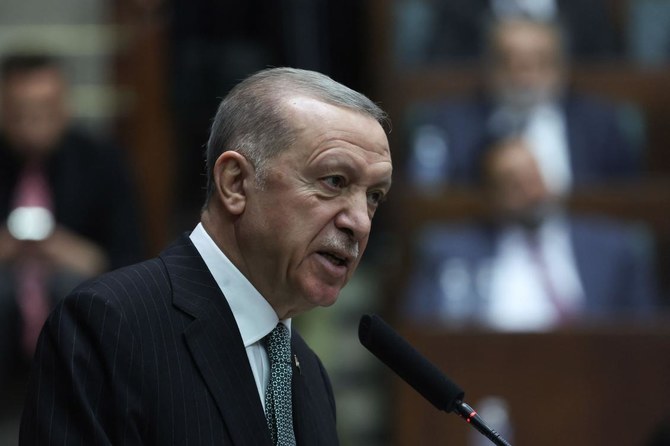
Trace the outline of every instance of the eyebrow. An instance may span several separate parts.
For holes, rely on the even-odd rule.
[[[388,180],[383,180],[380,182],[373,185],[372,187],[381,187],[385,189],[386,189],[386,191],[390,190],[390,189],[392,185],[392,180],[389,176]]]
[[[351,172],[358,171],[358,163],[354,160],[348,157],[344,157],[329,154],[320,159],[314,161],[316,165],[320,165],[328,169],[343,169]],[[371,185],[370,187],[381,187],[387,190],[391,188],[392,182],[392,178],[390,174],[388,178],[380,180],[380,181]]]

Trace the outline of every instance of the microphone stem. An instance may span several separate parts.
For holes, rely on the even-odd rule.
[[[499,433],[487,425],[484,421],[471,406],[461,401],[456,401],[456,412],[478,431],[490,440],[496,445],[501,446],[511,446],[511,444],[501,437]]]

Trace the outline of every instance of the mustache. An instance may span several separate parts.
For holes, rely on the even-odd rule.
[[[323,240],[323,244],[324,248],[339,252],[345,253],[350,257],[354,259],[358,258],[359,252],[359,242],[352,240],[344,234],[334,234],[328,236]]]

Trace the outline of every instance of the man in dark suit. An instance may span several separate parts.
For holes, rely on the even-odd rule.
[[[518,132],[527,140],[540,165],[548,185],[553,191],[563,193],[576,186],[635,178],[639,174],[641,161],[640,137],[634,129],[638,123],[634,110],[610,104],[606,101],[577,92],[569,86],[568,58],[560,30],[555,23],[520,17],[502,19],[492,22],[484,58],[483,88],[473,96],[429,101],[417,105],[408,117],[409,149],[408,178],[416,184],[471,184],[477,181],[478,164],[485,140],[489,135],[497,136]]]
[[[468,224],[435,226],[424,230],[417,244],[418,260],[409,284],[404,314],[415,320],[436,320],[453,325],[473,323],[508,330],[545,330],[577,321],[616,317],[633,318],[648,315],[657,297],[652,263],[648,252],[644,253],[632,227],[603,218],[581,217],[566,214],[546,187],[536,162],[523,140],[515,137],[496,143],[485,156],[484,169],[492,219]]]
[[[154,259],[107,274],[78,288],[57,307],[46,323],[39,342],[20,434],[20,444],[79,444],[206,445],[337,444],[334,401],[329,379],[320,361],[291,326],[291,318],[314,307],[332,305],[357,266],[368,240],[372,217],[390,187],[392,164],[384,128],[385,114],[367,98],[315,72],[280,68],[261,71],[237,85],[222,102],[213,123],[207,153],[208,189],[200,224]],[[290,357],[276,361],[275,334],[290,331]]]
[[[611,6],[606,0],[593,0],[586,2],[577,2],[569,0],[524,1],[514,0],[446,0],[430,2],[419,0],[403,0],[396,2],[396,38],[399,43],[399,59],[403,62],[415,61],[427,64],[452,64],[465,61],[475,61],[481,53],[487,22],[507,17],[523,15],[542,20],[552,20],[560,23],[567,37],[569,53],[579,61],[607,60],[623,55],[623,39],[618,35],[615,25],[616,21]],[[409,25],[419,25],[412,29]]]
[[[0,68],[0,223],[0,387],[0,394],[4,391],[5,377],[12,372],[25,373],[24,368],[32,357],[39,332],[54,302],[63,297],[81,282],[103,272],[141,259],[141,237],[131,178],[120,149],[89,136],[75,126],[68,107],[68,83],[58,61],[48,54],[34,53],[13,53],[3,58]]]

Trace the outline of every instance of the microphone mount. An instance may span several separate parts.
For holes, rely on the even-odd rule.
[[[456,405],[455,412],[463,418],[467,422],[473,426],[473,427],[496,445],[501,446],[512,446],[505,439],[501,437],[499,433],[487,425],[484,421],[472,407],[461,401],[456,401]]]
[[[359,341],[365,347],[438,409],[447,412],[455,412],[497,446],[512,446],[500,434],[487,425],[472,407],[463,402],[464,396],[464,391],[433,364],[416,350],[398,333],[389,326],[380,316],[372,314],[362,316],[359,326]]]

